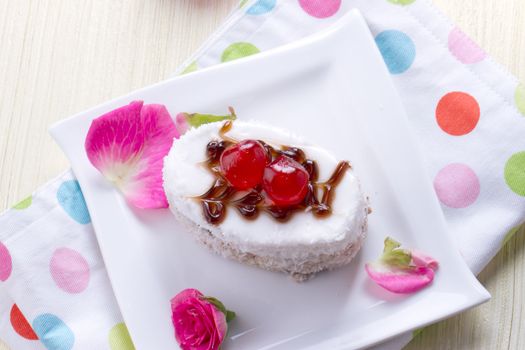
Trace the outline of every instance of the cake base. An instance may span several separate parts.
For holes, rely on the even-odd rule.
[[[219,238],[206,229],[198,226],[181,214],[172,210],[178,221],[184,224],[191,234],[201,243],[206,246],[212,251],[226,258],[271,271],[287,273],[297,282],[304,282],[323,270],[332,270],[343,266],[349,264],[361,248],[363,242],[366,237],[367,229],[367,216],[365,215],[364,221],[361,230],[355,239],[348,244],[342,249],[332,254],[323,254],[313,255],[304,261],[298,261],[288,258],[279,258],[267,256],[262,256],[249,252],[243,251],[234,245]]]

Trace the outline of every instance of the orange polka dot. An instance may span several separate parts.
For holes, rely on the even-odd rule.
[[[460,136],[470,133],[476,126],[480,117],[480,108],[478,103],[475,98],[468,94],[463,92],[450,92],[441,98],[436,109],[436,116],[437,122],[441,129],[447,133],[454,136]]]
[[[38,337],[16,304],[14,304],[11,309],[10,316],[11,325],[16,332],[17,333],[24,338],[31,340],[38,340]]]

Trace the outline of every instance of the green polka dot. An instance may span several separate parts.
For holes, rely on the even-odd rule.
[[[181,73],[181,75],[187,74],[198,70],[199,67],[198,66],[196,61],[195,61],[192,63],[184,69]]]
[[[127,328],[124,323],[119,323],[112,328],[109,333],[109,344],[111,350],[136,350],[133,344]]]
[[[14,207],[13,205],[13,209],[22,210],[28,208],[32,203],[32,196],[30,196],[17,203]]]
[[[525,196],[525,151],[514,154],[508,161],[507,161],[504,172],[505,181],[512,191],[521,196]]]
[[[509,241],[513,238],[512,237],[523,227],[520,225],[517,226],[513,228],[506,234],[504,239],[502,245],[503,246]]]
[[[516,90],[515,97],[515,101],[518,109],[521,113],[521,114],[525,116],[525,85],[519,85]]]
[[[225,49],[221,57],[221,62],[226,62],[230,61],[255,54],[260,53],[260,50],[252,44],[244,42],[238,42],[231,45]]]
[[[388,2],[398,5],[403,5],[403,6],[412,4],[412,3],[416,1],[417,0],[388,0]]]
[[[424,326],[423,328],[419,328],[414,330],[412,334],[413,338],[417,337],[418,335],[422,333],[425,328]]]
[[[247,4],[248,0],[241,0],[239,4],[239,8],[242,8]]]

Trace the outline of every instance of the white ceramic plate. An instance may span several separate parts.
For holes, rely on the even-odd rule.
[[[239,315],[231,326],[224,349],[351,349],[365,347],[446,317],[488,300],[489,295],[470,272],[458,253],[446,229],[444,219],[400,101],[366,24],[358,12],[347,15],[327,31],[275,50],[173,79],[133,93],[73,117],[53,127],[50,131],[69,158],[83,190],[110,278],[125,320],[137,349],[177,349],[170,320],[170,298],[185,288],[192,287],[219,298]],[[180,111],[223,113],[229,105],[234,106],[240,119],[255,119],[286,128],[335,153],[338,159],[350,159],[371,202],[373,213],[370,217],[369,236],[361,252],[350,266],[335,271],[323,273],[303,284],[296,283],[283,274],[268,272],[220,258],[195,242],[166,210],[136,210],[129,207],[121,196],[89,163],[84,150],[84,139],[92,119],[136,99],[165,104],[173,116]],[[416,247],[435,257],[441,264],[432,286],[412,296],[397,296],[386,292],[369,280],[364,271],[364,263],[376,259],[383,249],[383,240],[388,234],[410,247]]]

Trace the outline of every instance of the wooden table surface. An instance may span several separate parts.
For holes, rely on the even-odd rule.
[[[68,168],[68,161],[47,133],[48,126],[54,122],[112,98],[168,77],[217,27],[238,0],[58,0],[5,0],[0,2],[0,211],[30,194],[34,189]],[[425,329],[406,349],[525,349],[525,236],[522,232],[509,242],[479,277],[493,295],[493,299],[485,305]],[[525,82],[525,0],[435,0],[435,4],[454,20],[499,62]]]

